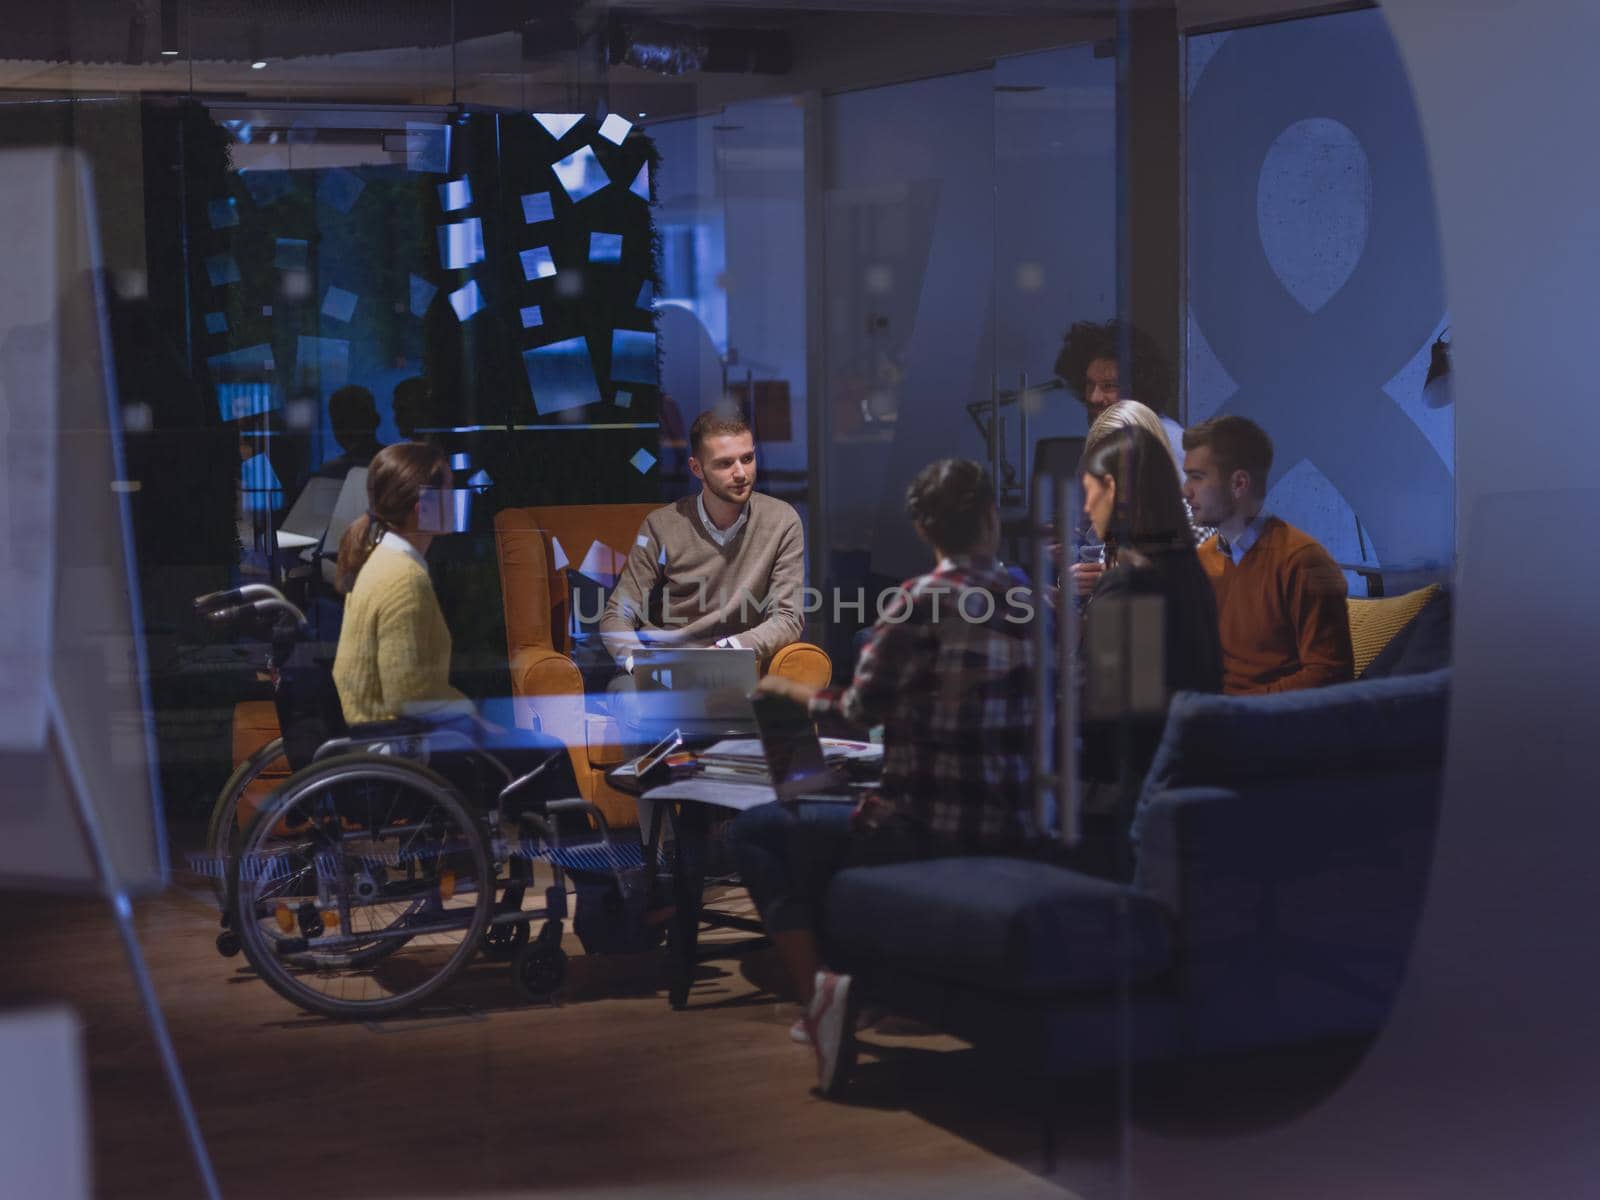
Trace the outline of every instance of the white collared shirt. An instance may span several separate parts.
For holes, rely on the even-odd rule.
[[[712,521],[704,504],[703,491],[697,495],[697,508],[700,520],[708,533],[719,546],[724,546],[740,532],[748,519],[749,513],[748,503],[742,508],[738,517],[726,530],[719,529]]]
[[[1228,547],[1227,553],[1234,565],[1238,567],[1247,553],[1258,541],[1265,523],[1268,519],[1268,514],[1263,511],[1255,518],[1237,538],[1229,542],[1218,532],[1219,550],[1225,542]]]
[[[742,507],[738,518],[725,530],[719,529],[712,521],[704,504],[704,490],[697,495],[697,509],[700,520],[710,537],[720,546],[724,546],[740,532],[749,518],[749,503]],[[714,646],[744,649],[742,644],[734,635],[716,640]]]
[[[428,567],[425,557],[414,545],[401,535],[392,530],[386,530],[376,547],[387,548],[406,555],[426,572]]]

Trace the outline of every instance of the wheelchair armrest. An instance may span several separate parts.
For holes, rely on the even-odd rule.
[[[525,822],[542,826],[553,845],[559,848],[560,844],[559,834],[555,826],[542,818],[546,815],[563,812],[583,812],[590,816],[597,826],[601,846],[609,846],[611,842],[609,825],[602,811],[591,803],[580,798],[552,800],[544,805],[542,813],[534,811],[524,813],[522,818]]]
[[[476,743],[468,734],[460,730],[441,726],[435,721],[417,717],[400,717],[377,722],[370,722],[351,727],[345,736],[325,741],[313,755],[315,761],[337,754],[360,749],[370,745],[411,739],[423,741],[436,748],[444,748],[441,743],[449,747],[470,750],[477,748]]]
[[[421,718],[411,717],[398,717],[382,721],[371,722],[350,726],[347,732],[347,740],[354,742],[366,742],[383,740],[389,738],[420,736],[426,734],[430,728],[429,723]]]

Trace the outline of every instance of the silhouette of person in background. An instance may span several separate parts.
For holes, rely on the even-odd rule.
[[[329,418],[334,438],[342,450],[341,454],[324,462],[315,472],[319,477],[342,478],[354,467],[367,467],[383,445],[375,436],[380,420],[375,401],[370,391],[359,385],[347,385],[335,391],[328,400]]]
[[[414,442],[433,442],[433,435],[418,433],[419,428],[426,428],[434,425],[433,399],[431,386],[426,376],[414,376],[398,382],[393,391],[392,410],[394,422],[397,430],[403,439]]]

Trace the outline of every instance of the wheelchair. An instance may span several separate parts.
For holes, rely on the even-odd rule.
[[[513,985],[524,1000],[550,999],[565,980],[566,957],[560,945],[567,912],[566,863],[612,875],[621,894],[648,886],[647,878],[612,841],[602,813],[582,799],[562,799],[521,807],[516,796],[565,750],[518,776],[461,729],[407,718],[345,729],[327,662],[310,653],[304,614],[274,589],[258,584],[196,598],[195,611],[213,625],[245,630],[268,641],[281,736],[239,766],[215,802],[207,837],[223,924],[217,947],[227,957],[242,951],[258,975],[286,1000],[315,1013],[342,1019],[388,1017],[414,1007],[446,986],[479,952],[511,963]],[[281,760],[294,770],[240,830],[239,805],[249,783]],[[541,908],[525,908],[540,861],[551,869]],[[562,845],[561,826],[580,822],[589,835],[578,845]]]

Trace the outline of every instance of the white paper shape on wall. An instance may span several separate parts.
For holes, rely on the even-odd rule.
[[[528,193],[521,197],[525,224],[540,223],[554,219],[554,213],[550,193],[546,192]]]
[[[407,121],[406,126],[406,143],[407,169],[414,172],[442,174],[449,170],[451,128],[445,124]]]
[[[463,221],[440,226],[438,231],[441,265],[448,269],[463,269],[483,260],[484,254],[481,220],[477,218],[469,218]]]
[[[553,163],[552,167],[560,184],[574,203],[579,202],[601,190],[611,182],[591,147],[585,145],[570,155]]]
[[[533,113],[534,118],[554,139],[559,140],[564,136],[583,119],[581,114]]]
[[[481,310],[484,303],[476,280],[470,280],[463,287],[449,294],[449,301],[460,320],[465,321]]]
[[[1257,191],[1257,220],[1261,242],[1271,268],[1290,295],[1308,312],[1315,313],[1329,302],[1353,275],[1367,243],[1372,211],[1372,192],[1369,160],[1357,137],[1345,124],[1318,116],[1294,122],[1273,141],[1260,168]]]
[[[556,268],[548,246],[538,246],[522,251],[519,256],[525,279],[529,281],[550,277],[556,275]]]

